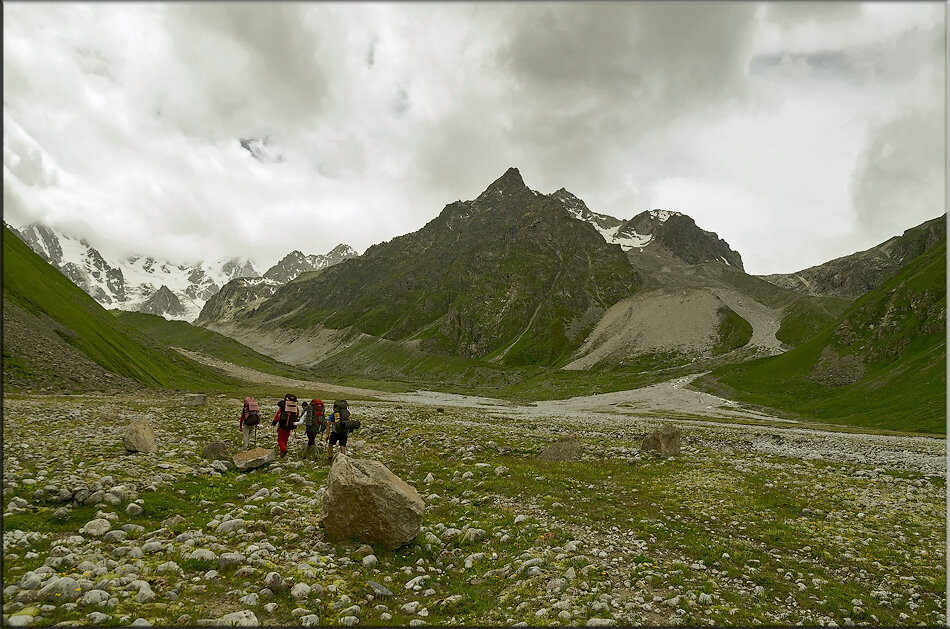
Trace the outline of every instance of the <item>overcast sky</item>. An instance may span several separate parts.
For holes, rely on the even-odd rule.
[[[510,166],[518,167],[527,185],[546,194],[565,186],[595,211],[624,219],[654,207],[683,212],[730,243],[751,273],[791,272],[867,248],[945,211],[946,6],[942,2],[804,3],[221,3],[26,3],[3,3],[4,159],[4,220],[16,226],[37,220],[88,239],[107,255],[148,254],[178,262],[236,256],[251,257],[261,272],[291,250],[324,254],[341,241],[358,249],[419,229],[452,201],[473,199]]]

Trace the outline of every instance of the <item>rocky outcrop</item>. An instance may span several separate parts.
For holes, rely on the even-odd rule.
[[[184,315],[187,311],[179,299],[166,285],[162,285],[155,293],[139,306],[137,310],[140,312],[161,316],[167,315],[176,316]]]
[[[667,422],[660,429],[649,434],[644,438],[641,446],[641,450],[655,453],[662,457],[669,457],[679,455],[681,446],[681,437],[680,430]]]
[[[413,540],[420,532],[425,506],[423,499],[414,488],[391,472],[386,466],[377,461],[362,459],[353,459],[344,455],[336,455],[328,477],[320,521],[329,539],[342,540],[354,538],[369,544],[379,544],[393,550]]]
[[[246,471],[260,467],[274,460],[275,456],[273,449],[263,448],[258,448],[235,454],[232,459],[238,471]]]
[[[157,438],[147,419],[143,417],[136,417],[130,424],[123,438],[123,442],[125,447],[128,452],[138,452],[155,453],[157,450]]]

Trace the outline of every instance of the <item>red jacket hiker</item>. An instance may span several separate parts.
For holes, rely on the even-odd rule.
[[[296,397],[288,394],[278,402],[278,409],[272,422],[272,425],[278,425],[278,444],[281,458],[286,456],[287,448],[287,443],[290,433],[296,426],[296,422],[298,415],[296,410],[289,412],[285,412],[285,403],[289,401],[293,401],[293,407],[296,408]]]

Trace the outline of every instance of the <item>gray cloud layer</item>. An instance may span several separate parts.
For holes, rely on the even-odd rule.
[[[752,272],[789,272],[872,245],[944,211],[945,10],[938,3],[407,3],[307,3],[35,4],[4,4],[4,206],[8,222],[42,220],[79,230],[95,242],[107,238],[116,254],[133,250],[183,260],[249,254],[266,267],[286,253],[276,234],[288,227],[301,236],[300,250],[322,254],[341,241],[360,249],[418,228],[453,200],[472,198],[511,165],[518,166],[530,187],[547,192],[565,186],[598,211],[623,218],[654,207],[684,211],[739,249]],[[252,139],[259,155],[241,146]]]

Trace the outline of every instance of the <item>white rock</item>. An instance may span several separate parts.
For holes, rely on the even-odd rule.
[[[310,586],[304,583],[296,583],[291,589],[290,593],[293,599],[303,599],[307,598],[310,594],[311,590]]]
[[[100,537],[110,530],[111,524],[108,520],[101,518],[97,518],[86,523],[79,532],[96,537]]]
[[[249,610],[243,610],[228,614],[212,623],[216,626],[257,626],[260,624],[254,612]]]

